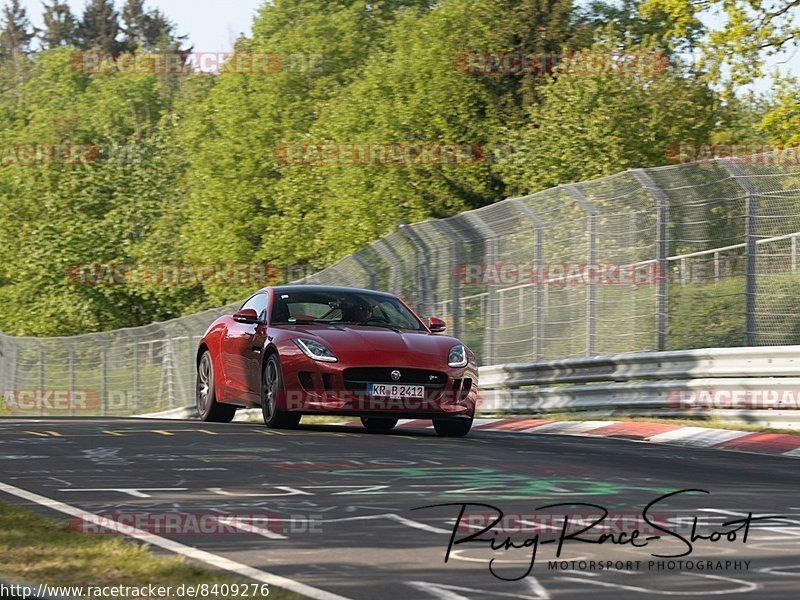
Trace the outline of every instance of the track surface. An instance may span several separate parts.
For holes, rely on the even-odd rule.
[[[274,519],[257,531],[221,531],[205,534],[154,528],[153,533],[353,600],[439,598],[446,600],[508,598],[622,598],[714,596],[745,598],[796,598],[800,574],[800,485],[796,459],[652,445],[621,440],[473,431],[466,439],[441,439],[425,428],[383,434],[369,433],[359,427],[303,426],[293,431],[271,431],[255,423],[207,424],[174,421],[0,419],[0,481],[97,514],[239,515],[246,517],[268,514]],[[495,557],[494,570],[506,579],[522,576],[530,562],[531,548],[492,551],[485,543],[456,544],[447,564],[443,561],[460,506],[410,510],[435,503],[484,503],[498,507],[508,515],[585,514],[588,510],[575,506],[536,512],[543,505],[563,502],[600,504],[613,514],[640,515],[646,504],[670,492],[690,488],[710,491],[670,497],[650,511],[660,519],[700,517],[699,533],[731,530],[720,523],[747,515],[784,515],[788,520],[753,522],[746,545],[743,540],[695,543],[692,554],[675,560],[743,562],[720,570],[649,566],[653,554],[681,554],[687,546],[668,534],[644,547],[564,541],[561,560],[640,561],[638,569],[549,569],[557,544],[541,545],[531,575],[517,581],[503,581],[489,573],[488,560]],[[0,501],[30,506],[20,498],[0,492]],[[511,535],[519,545],[536,532],[530,529]],[[688,529],[670,520],[669,527],[688,538]],[[558,537],[557,531],[540,532],[541,540]],[[468,511],[486,513],[488,509],[469,507]]]

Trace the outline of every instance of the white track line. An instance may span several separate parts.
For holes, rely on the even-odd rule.
[[[315,600],[351,600],[345,597],[310,586],[294,580],[260,570],[215,554],[176,542],[139,529],[131,527],[125,535],[203,563],[253,580],[287,589]],[[0,491],[29,501],[59,512],[78,518],[94,517],[100,520],[100,516],[75,507],[2,482],[0,482]]]

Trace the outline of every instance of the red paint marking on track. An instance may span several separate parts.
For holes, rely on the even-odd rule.
[[[655,435],[682,428],[678,425],[654,423],[625,422],[601,427],[587,431],[581,433],[593,436],[597,436],[616,437],[632,439],[646,439]]]
[[[554,422],[553,420],[545,419],[507,419],[502,421],[486,424],[485,429],[491,430],[508,431],[517,431],[527,429],[529,429]]]
[[[717,444],[711,448],[721,448],[735,450],[775,454],[781,454],[795,449],[800,448],[800,436],[788,434],[762,433],[754,433]]]

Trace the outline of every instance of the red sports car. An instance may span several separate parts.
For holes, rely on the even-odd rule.
[[[198,347],[196,397],[198,414],[205,421],[229,422],[238,407],[261,407],[266,426],[275,428],[296,426],[303,415],[359,416],[365,428],[375,430],[390,430],[400,418],[431,419],[437,434],[444,436],[465,436],[471,428],[477,396],[477,367],[474,354],[456,338],[440,335],[446,323],[432,316],[425,322],[396,295],[357,288],[309,285],[291,285],[262,288],[247,300],[235,314],[217,319],[205,333]]]

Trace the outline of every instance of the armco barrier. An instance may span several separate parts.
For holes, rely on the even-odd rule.
[[[481,395],[479,413],[538,414],[574,412],[586,417],[625,415],[648,417],[702,417],[734,423],[748,423],[767,427],[800,428],[800,345],[768,347],[715,348],[680,351],[612,355],[587,358],[485,366],[479,368]],[[159,418],[196,419],[196,410],[190,406],[141,416]],[[237,415],[239,421],[258,415],[256,409]]]
[[[535,413],[580,412],[607,415],[623,412],[640,416],[704,416],[726,420],[789,427],[800,427],[800,346],[715,348],[694,350],[613,355],[585,358],[486,366],[480,368],[480,386],[482,390],[481,412]]]

